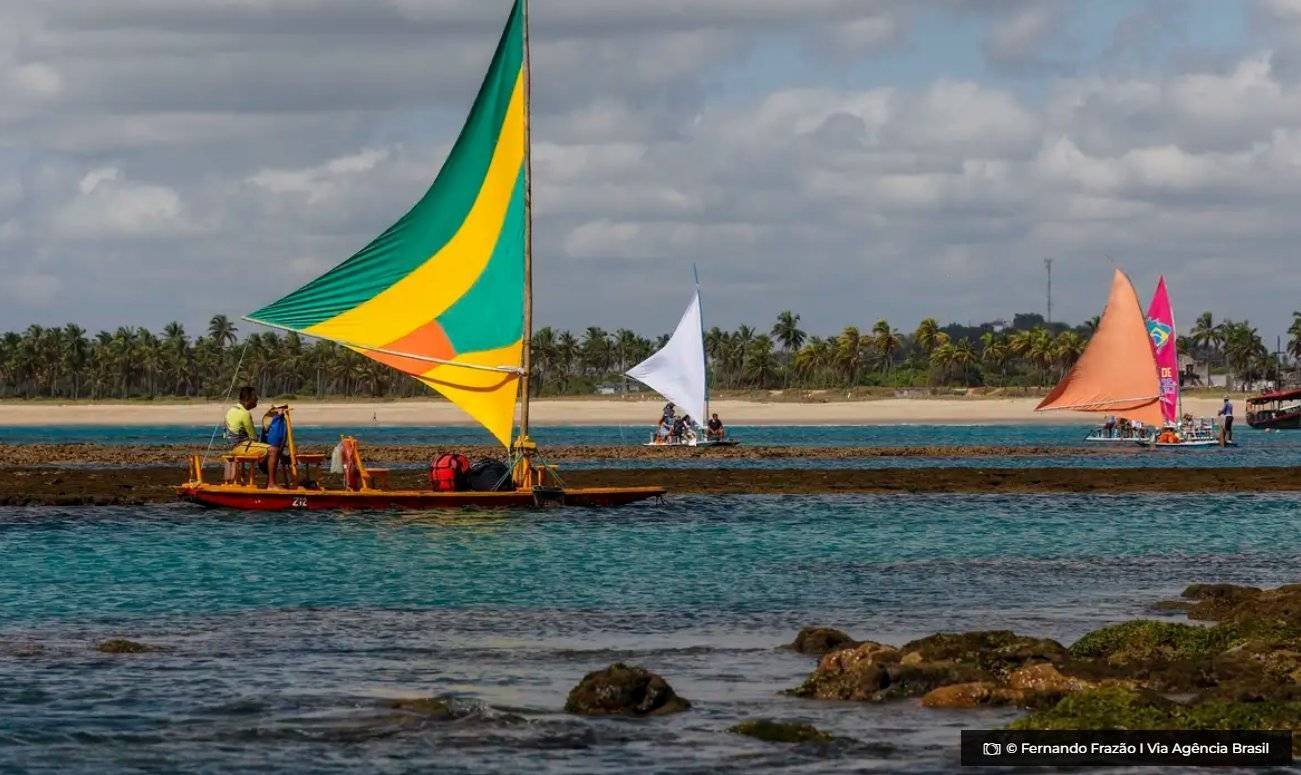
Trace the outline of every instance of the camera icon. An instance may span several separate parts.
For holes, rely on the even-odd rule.
[[[988,756],[999,756],[1002,752],[1002,746],[1000,743],[992,742],[983,743],[983,755]]]

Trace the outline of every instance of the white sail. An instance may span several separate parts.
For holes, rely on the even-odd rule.
[[[668,343],[646,360],[626,372],[626,374],[651,388],[675,404],[701,426],[706,422],[706,381],[700,298],[697,290]]]

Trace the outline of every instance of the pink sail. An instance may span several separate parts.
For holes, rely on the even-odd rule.
[[[1146,314],[1146,327],[1151,340],[1158,370],[1160,389],[1160,403],[1164,420],[1168,423],[1177,423],[1179,419],[1179,369],[1173,313],[1164,278],[1161,276]]]

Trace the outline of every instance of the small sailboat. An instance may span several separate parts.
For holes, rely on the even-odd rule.
[[[1172,306],[1164,276],[1160,276],[1145,317],[1145,321],[1158,371],[1163,427],[1144,442],[1161,447],[1205,447],[1220,445],[1219,430],[1214,420],[1183,415],[1180,388],[1176,330]]]
[[[516,0],[468,119],[431,188],[402,218],[346,261],[276,302],[245,317],[252,322],[337,343],[409,375],[442,394],[492,434],[510,457],[507,471],[494,491],[392,490],[386,487],[387,471],[364,466],[356,439],[346,439],[339,445],[346,475],[343,489],[326,489],[299,472],[321,462],[322,455],[298,455],[291,435],[287,444],[293,481],[284,489],[259,489],[250,482],[206,483],[200,455],[190,461],[190,480],[178,488],[180,497],[208,505],[246,509],[429,508],[471,506],[518,506],[554,502],[582,505],[618,505],[665,494],[664,487],[567,488],[553,466],[544,465],[529,432],[529,383],[532,322],[532,219],[528,0]],[[512,438],[519,403],[518,435]],[[248,462],[232,458],[231,466]]]
[[[668,342],[658,351],[626,372],[628,376],[646,385],[683,410],[688,419],[701,424],[700,428],[691,428],[689,422],[683,433],[678,436],[653,437],[645,446],[672,446],[719,447],[736,446],[739,442],[732,439],[710,439],[703,428],[709,417],[707,368],[704,345],[699,278],[689,304]]]
[[[1118,268],[1114,273],[1108,300],[1096,331],[1078,361],[1037,407],[1036,412],[1065,410],[1106,414],[1123,422],[1089,434],[1088,441],[1116,441],[1163,446],[1209,446],[1219,443],[1218,438],[1190,427],[1187,437],[1167,435],[1168,407],[1172,406],[1177,419],[1177,377],[1173,368],[1164,376],[1158,363],[1157,339],[1169,347],[1168,357],[1174,358],[1174,325],[1160,322],[1150,326],[1149,315],[1144,315],[1136,292],[1129,278]]]

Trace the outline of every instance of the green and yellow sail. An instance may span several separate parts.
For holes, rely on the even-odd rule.
[[[278,301],[248,316],[253,321],[337,342],[418,379],[446,396],[509,447],[513,427],[523,349],[524,323],[526,212],[526,131],[525,22],[522,0],[517,0],[466,124],[431,188],[410,211],[367,246],[330,271]]]

